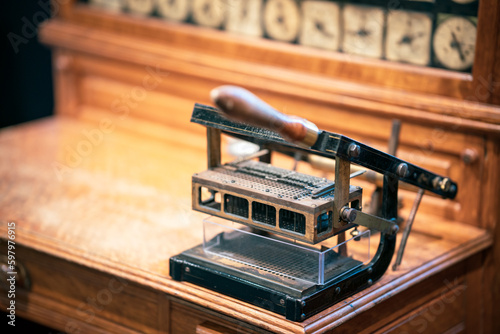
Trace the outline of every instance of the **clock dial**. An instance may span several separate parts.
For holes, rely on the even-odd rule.
[[[228,6],[228,17],[226,25],[226,30],[240,34],[252,36],[262,36],[261,18],[262,0],[242,0],[231,2]]]
[[[152,13],[154,9],[155,4],[155,0],[127,0],[127,6],[131,13],[142,15],[148,15]]]
[[[382,57],[383,31],[384,23],[384,11],[376,7],[351,5],[345,5],[343,12],[343,39],[342,48],[344,52],[369,57],[379,58]]]
[[[385,48],[386,59],[394,61],[406,62],[421,65],[428,65],[430,61],[430,50],[432,27],[432,21],[429,15],[424,13],[401,11],[403,10],[391,10],[387,16],[387,28]]]
[[[469,68],[473,65],[477,30],[475,24],[467,18],[458,16],[451,16],[439,24],[434,33],[433,42],[434,55],[439,63],[448,69],[457,70],[465,70]]]
[[[226,1],[222,0],[193,0],[193,19],[197,24],[208,27],[217,28],[221,26],[225,18],[226,6],[227,6]]]
[[[296,39],[299,31],[300,23],[300,13],[296,2],[292,0],[268,0],[264,10],[264,18],[265,28],[268,35],[270,37],[277,40],[290,42]]]
[[[191,0],[156,0],[159,14],[164,18],[168,20],[177,21],[185,21],[189,14],[190,4]]]
[[[319,1],[304,1],[302,4],[302,26],[299,38],[300,44],[310,46],[332,50],[336,50],[339,48],[340,34],[340,12],[338,3]]]
[[[123,2],[125,1],[121,0],[91,0],[90,3],[92,5],[109,11],[116,12],[121,12],[124,6]]]

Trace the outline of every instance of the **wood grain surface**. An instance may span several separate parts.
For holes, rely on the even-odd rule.
[[[0,166],[0,234],[5,237],[8,222],[16,221],[16,241],[25,247],[111,275],[118,276],[152,290],[168,294],[267,330],[277,332],[316,332],[334,328],[430,277],[445,270],[490,246],[492,242],[490,234],[473,226],[436,218],[427,214],[417,216],[414,231],[408,242],[406,255],[401,268],[396,272],[388,271],[384,277],[371,288],[348,299],[301,323],[291,323],[282,317],[247,304],[189,284],[172,281],[168,274],[168,258],[202,241],[202,216],[190,210],[190,175],[205,168],[204,138],[195,133],[184,132],[184,140],[178,137],[169,141],[137,136],[117,129],[106,134],[80,161],[59,175],[54,169],[57,164],[70,164],[68,158],[73,150],[77,151],[87,139],[84,134],[97,128],[95,123],[60,116],[20,126],[6,129],[0,132],[0,155],[6,158]],[[376,248],[377,240],[374,236],[371,247]]]

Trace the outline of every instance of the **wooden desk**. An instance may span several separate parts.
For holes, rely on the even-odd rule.
[[[205,168],[204,137],[198,132],[181,132],[162,140],[121,131],[111,126],[99,127],[94,123],[60,116],[6,129],[0,131],[0,219],[1,253],[6,254],[7,222],[16,222],[16,261],[26,268],[31,284],[16,289],[16,315],[70,333],[234,333],[238,332],[317,333],[331,330],[336,333],[396,332],[400,333],[481,331],[483,251],[493,244],[489,233],[474,226],[438,219],[424,212],[418,215],[401,268],[396,273],[390,270],[373,286],[301,323],[294,323],[272,313],[196,286],[171,280],[168,271],[168,260],[172,256],[202,241],[201,215],[190,210],[190,175]],[[3,308],[7,306],[6,292],[2,291],[0,301]],[[84,133],[95,135],[92,143]]]

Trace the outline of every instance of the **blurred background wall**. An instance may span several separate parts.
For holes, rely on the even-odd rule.
[[[0,76],[1,80],[0,95],[1,106],[0,111],[0,127],[12,125],[51,115],[53,111],[53,94],[51,66],[51,53],[49,49],[38,42],[37,29],[38,25],[48,18],[48,4],[51,0],[18,0],[2,2],[4,8],[0,13],[0,26],[2,38],[1,55],[2,60]]]

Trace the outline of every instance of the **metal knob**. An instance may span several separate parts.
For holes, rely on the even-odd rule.
[[[439,189],[444,192],[448,192],[449,191],[451,186],[451,182],[450,179],[446,178],[435,177],[432,181],[432,184],[435,189]]]
[[[20,261],[16,259],[16,263],[13,269],[10,264],[9,266],[9,261],[8,257],[4,255],[0,255],[0,278],[3,285],[10,285],[10,278],[15,276],[15,286],[18,287],[29,290],[31,287],[31,283],[28,272],[25,267]],[[5,286],[9,292],[10,286]]]
[[[477,150],[468,148],[467,148],[461,153],[461,157],[465,164],[467,164],[467,165],[475,163],[478,159],[479,156]]]
[[[343,221],[350,223],[354,222],[356,220],[357,214],[357,210],[352,208],[346,207],[341,208],[340,217]]]

